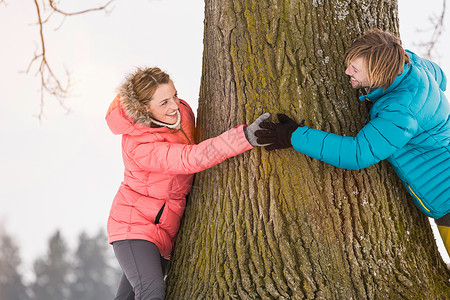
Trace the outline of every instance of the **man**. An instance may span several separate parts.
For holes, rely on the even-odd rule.
[[[385,159],[391,163],[418,207],[429,217],[435,218],[448,253],[450,253],[450,105],[443,92],[446,88],[446,76],[438,65],[402,48],[400,40],[392,34],[376,29],[372,29],[354,41],[345,54],[347,67],[345,73],[349,76],[352,87],[356,89],[365,89],[366,94],[359,99],[373,102],[369,115],[370,119],[355,137],[346,137],[310,128],[296,122],[283,114],[278,115],[280,123],[263,122],[260,126],[269,130],[256,132],[259,144],[270,144],[265,148],[270,151],[294,146],[295,150],[340,168],[359,169],[367,167]]]

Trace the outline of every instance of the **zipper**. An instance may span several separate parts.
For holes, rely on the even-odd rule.
[[[159,211],[155,219],[155,225],[158,224],[159,224],[160,219],[162,215],[165,205],[165,202]]]
[[[408,187],[410,191],[416,198],[420,203],[424,209],[428,212],[430,212],[430,211],[424,204],[421,199],[417,196],[409,185],[408,186]]]
[[[184,131],[182,127],[180,127],[180,130],[186,138],[188,140],[189,144],[192,144],[186,133]]]
[[[370,109],[369,107],[369,112],[365,120],[364,126],[365,125],[371,120],[370,116],[370,112],[373,106],[373,102],[368,98],[365,99],[369,102]]]

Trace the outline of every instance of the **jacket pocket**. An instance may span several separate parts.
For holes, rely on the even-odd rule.
[[[424,209],[428,212],[430,213],[431,212],[430,209],[429,209],[425,206],[423,202],[418,195],[414,192],[410,186],[409,184],[408,187],[409,191],[421,205],[423,209]]]
[[[163,205],[156,216],[155,221],[155,225],[159,223],[161,217],[164,210],[165,204],[165,202]]]

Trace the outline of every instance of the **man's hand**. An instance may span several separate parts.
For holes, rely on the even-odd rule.
[[[287,148],[292,147],[291,140],[292,133],[299,127],[304,127],[304,120],[301,121],[300,124],[283,114],[277,114],[280,123],[267,122],[263,122],[258,126],[266,130],[258,130],[254,133],[257,138],[257,143],[263,145],[268,145],[264,148],[269,151]]]

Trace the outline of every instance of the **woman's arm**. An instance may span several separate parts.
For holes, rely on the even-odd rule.
[[[136,164],[142,169],[170,174],[189,174],[196,173],[209,168],[221,162],[230,157],[235,156],[253,148],[246,138],[243,130],[245,125],[241,125],[225,132],[218,136],[204,141],[196,145],[179,144],[164,142],[153,142],[140,144],[126,151]]]

